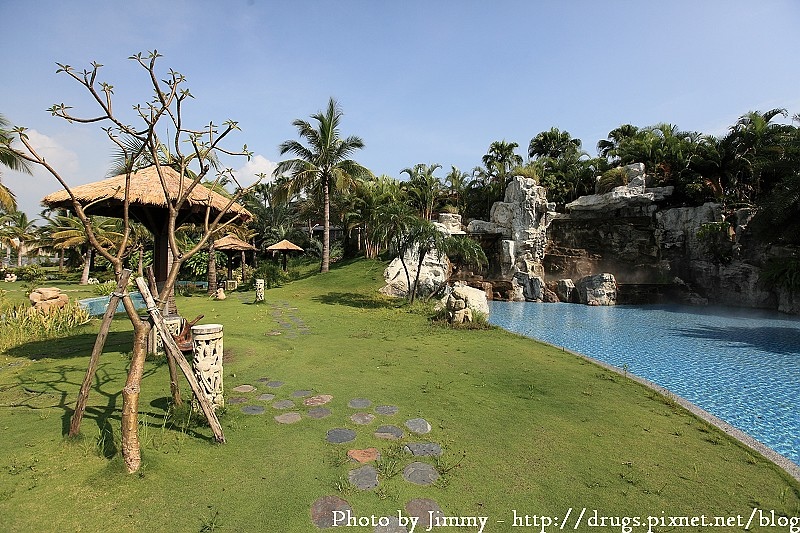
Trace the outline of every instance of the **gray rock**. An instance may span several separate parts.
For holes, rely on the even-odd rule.
[[[430,424],[426,420],[422,418],[415,418],[406,421],[405,424],[408,429],[413,432],[419,434],[426,434],[430,432],[432,428]]]
[[[292,393],[291,396],[297,398],[301,398],[313,394],[313,390],[297,390]]]
[[[596,305],[600,306],[615,305],[617,297],[617,288],[616,281],[613,275],[609,273],[596,274],[598,275],[588,276],[580,279],[577,284],[577,290],[580,303],[588,305]]]
[[[560,301],[571,303],[578,303],[578,297],[577,290],[574,283],[571,279],[560,279],[557,283],[556,293]]]
[[[375,408],[375,412],[382,415],[389,416],[395,415],[399,410],[397,406],[389,405],[383,405]]]
[[[439,477],[439,473],[434,467],[426,463],[418,462],[413,462],[404,468],[403,472],[403,476],[406,481],[419,485],[432,485]]]
[[[405,432],[400,428],[396,426],[390,425],[384,425],[378,427],[374,434],[374,437],[389,440],[396,440],[402,438]]]
[[[388,517],[381,517],[378,524],[374,528],[373,533],[408,533],[407,527],[403,525],[400,525],[398,516],[390,516]]]
[[[326,434],[326,440],[331,443],[338,444],[346,443],[355,440],[356,436],[355,431],[345,428],[333,428],[335,429],[328,430]]]
[[[274,399],[275,398],[275,394],[267,393],[260,395],[257,399],[261,401],[270,401]]]
[[[336,496],[325,496],[318,499],[312,504],[310,513],[312,522],[318,529],[325,529],[334,527],[334,511],[339,511],[347,513],[352,513],[352,508],[348,502]]]
[[[321,407],[317,407],[310,409],[307,413],[308,416],[313,419],[320,419],[325,418],[331,415],[331,410],[327,408]]]
[[[408,516],[419,518],[418,525],[419,528],[428,529],[433,523],[437,523],[435,519],[444,517],[445,516],[440,506],[435,500],[424,498],[418,498],[408,501],[405,506],[405,509]]]
[[[294,412],[288,412],[274,417],[275,421],[282,424],[292,424],[300,421],[302,417],[301,417],[300,413]]]
[[[355,469],[349,471],[348,476],[349,481],[360,490],[369,490],[378,486],[378,480],[377,471],[372,465],[366,465],[359,468]]]
[[[374,420],[375,416],[369,413],[356,413],[350,416],[350,420],[359,425],[368,425]]]
[[[442,456],[442,450],[440,444],[429,442],[418,442],[416,443],[408,443],[404,448],[405,451],[415,456]]]
[[[248,384],[244,384],[236,387],[232,389],[233,392],[242,393],[248,393],[253,391],[256,390],[254,386]]]
[[[289,409],[294,407],[295,405],[293,401],[289,400],[280,400],[273,403],[272,407],[276,409]]]
[[[268,383],[267,381],[267,386],[271,388],[278,388],[282,386],[283,386],[284,382],[280,381],[269,381]]]
[[[241,410],[243,413],[251,415],[260,415],[265,412],[265,408],[262,406],[254,406],[248,405],[242,407]]]
[[[363,398],[356,398],[348,401],[348,407],[355,409],[362,409],[370,407],[372,403],[369,399]]]

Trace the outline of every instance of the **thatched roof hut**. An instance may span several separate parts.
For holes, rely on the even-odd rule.
[[[148,214],[152,214],[162,209],[165,214],[167,210],[167,201],[156,167],[152,166],[131,173],[128,197],[132,216],[147,226],[151,226]],[[92,204],[86,209],[87,214],[95,214],[114,217],[119,217],[125,196],[126,176],[122,175],[83,185],[71,187],[73,194],[82,205]],[[178,223],[202,221],[205,215],[206,208],[210,207],[212,218],[228,205],[229,199],[199,184],[194,189],[180,213]],[[189,178],[182,178],[178,172],[169,167],[161,166],[161,172],[171,201],[175,199],[193,183]],[[41,202],[52,208],[72,208],[72,202],[66,190],[61,190],[46,196]],[[241,205],[233,203],[223,220],[229,219],[238,214],[242,220],[250,220],[251,214]]]
[[[303,248],[300,247],[289,241],[285,239],[277,243],[266,248],[266,251],[270,251],[274,253],[279,252],[282,254],[282,262],[283,270],[286,271],[287,269],[287,256],[289,252],[297,251],[298,252],[304,252]]]
[[[241,268],[242,282],[246,282],[245,261],[245,251],[257,251],[256,247],[240,239],[234,235],[229,235],[217,240],[214,243],[214,249],[222,251],[228,256],[228,280],[232,279],[233,270],[232,265],[234,252],[241,252]]]

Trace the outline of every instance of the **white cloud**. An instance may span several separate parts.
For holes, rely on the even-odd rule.
[[[237,179],[243,186],[249,185],[257,179],[256,175],[262,173],[266,176],[262,183],[273,181],[272,174],[278,164],[260,155],[255,155],[244,165],[240,168],[234,171]]]
[[[48,194],[60,189],[60,184],[46,169],[39,165],[31,164],[32,175],[9,171],[3,168],[3,182],[16,196],[18,210],[25,212],[29,217],[33,217],[41,211],[41,199]],[[26,130],[29,141],[36,152],[65,179],[69,180],[79,172],[80,166],[77,154],[61,145],[58,141],[35,130]],[[24,152],[25,148],[16,143],[14,147]]]

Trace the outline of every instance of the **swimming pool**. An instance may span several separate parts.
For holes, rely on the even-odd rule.
[[[594,307],[575,304],[541,304],[491,301],[490,306],[490,322],[505,329],[581,353],[621,368],[664,387],[724,420],[800,465],[800,318],[749,309],[707,308],[671,305]]]

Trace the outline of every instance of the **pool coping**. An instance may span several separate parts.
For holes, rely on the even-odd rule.
[[[674,400],[679,405],[700,419],[716,427],[745,446],[755,451],[782,469],[794,479],[800,483],[800,466],[789,458],[775,451],[746,433],[718,417],[668,389],[640,376],[590,356],[538,339],[532,339],[595,364],[632,380],[664,396]]]

